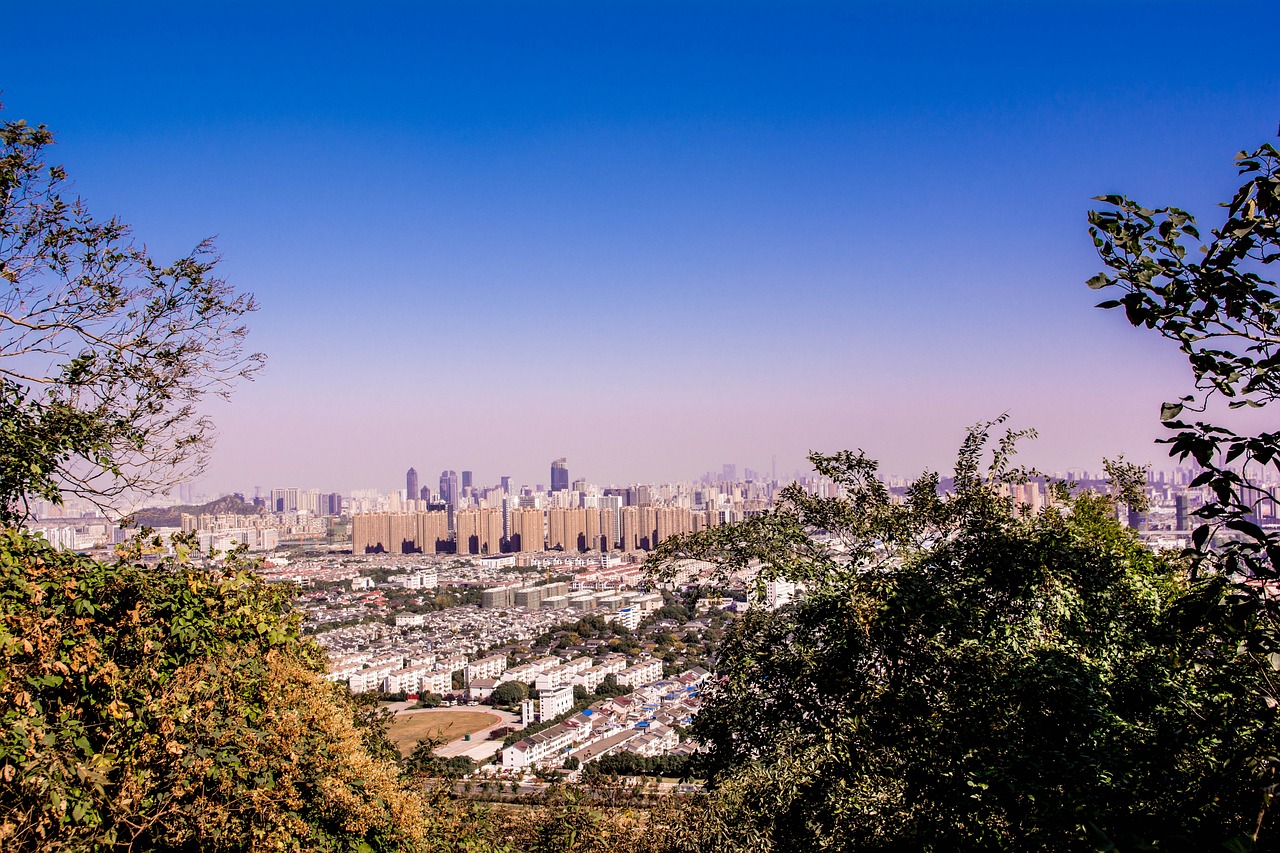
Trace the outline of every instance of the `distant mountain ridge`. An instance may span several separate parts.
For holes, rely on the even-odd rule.
[[[238,495],[227,495],[201,505],[180,505],[168,507],[152,507],[140,509],[132,515],[135,526],[158,527],[177,527],[181,525],[181,514],[199,515],[204,514],[214,514],[256,515],[264,513],[264,509],[245,502]]]

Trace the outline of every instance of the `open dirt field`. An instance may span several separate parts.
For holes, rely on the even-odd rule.
[[[389,729],[389,736],[403,755],[407,756],[419,740],[428,736],[441,737],[447,742],[462,738],[465,734],[477,732],[501,722],[502,718],[492,713],[447,709],[437,710],[423,710],[397,714]]]

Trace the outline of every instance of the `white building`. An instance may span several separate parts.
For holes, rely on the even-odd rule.
[[[469,662],[466,667],[466,681],[470,683],[478,679],[496,679],[507,670],[507,656],[498,654],[485,657],[478,660]]]
[[[605,617],[608,622],[618,623],[630,630],[636,630],[642,619],[642,611],[637,607],[624,607],[616,612]]]
[[[768,610],[772,611],[786,605],[794,599],[797,588],[795,583],[780,579],[776,579],[765,582],[765,590],[764,605]]]
[[[636,664],[617,673],[616,680],[619,685],[635,687],[646,685],[661,680],[663,673],[662,661],[653,659]]]
[[[570,720],[529,736],[504,749],[502,755],[502,764],[504,769],[513,770],[523,769],[552,757],[556,758],[572,749],[574,745],[586,739],[590,733],[590,727],[585,725],[573,725],[574,721]]]
[[[522,704],[522,721],[525,726],[531,725],[535,722],[543,722],[551,720],[571,710],[574,703],[572,683],[567,683],[545,690],[539,689],[539,700],[525,700]]]

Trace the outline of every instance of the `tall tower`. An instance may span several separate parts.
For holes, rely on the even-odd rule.
[[[439,484],[440,488],[440,500],[446,504],[448,523],[448,529],[451,531],[455,530],[455,514],[459,501],[459,488],[457,472],[451,470],[446,470],[441,473]]]
[[[473,487],[473,472],[468,470],[461,471],[461,487],[464,491],[469,488]]]
[[[417,500],[419,496],[419,479],[415,468],[411,467],[406,473],[406,500],[411,501]]]
[[[569,486],[569,477],[567,467],[567,460],[564,456],[552,462],[550,471],[551,477],[551,491],[554,492],[567,490]]]
[[[456,471],[450,470],[446,470],[441,473],[439,482],[440,490],[440,499],[451,507],[456,507],[458,503],[459,493],[459,479]]]

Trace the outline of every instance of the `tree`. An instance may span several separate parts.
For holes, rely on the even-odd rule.
[[[1211,419],[1183,420],[1188,413],[1206,413],[1217,400],[1225,400],[1229,408],[1259,408],[1280,398],[1280,300],[1275,283],[1261,276],[1268,266],[1280,259],[1280,154],[1269,144],[1251,153],[1240,152],[1236,158],[1245,182],[1226,205],[1225,222],[1202,244],[1194,216],[1176,207],[1149,209],[1120,195],[1098,197],[1112,209],[1089,212],[1093,241],[1107,269],[1087,282],[1093,289],[1121,291],[1120,298],[1105,300],[1099,308],[1122,308],[1131,325],[1151,329],[1177,344],[1192,369],[1194,389],[1179,400],[1163,404],[1160,418],[1173,435],[1165,439],[1171,457],[1194,461],[1203,470],[1193,484],[1208,486],[1215,497],[1196,513],[1203,522],[1194,532],[1196,570],[1263,579],[1280,579],[1280,531],[1265,531],[1256,523],[1259,509],[1276,507],[1276,492],[1265,483],[1265,471],[1280,472],[1280,431],[1242,435]],[[1265,600],[1242,589],[1249,607],[1269,608]],[[1230,541],[1214,543],[1214,536],[1225,530],[1234,534]]]
[[[1268,791],[1275,780],[1266,756],[1276,754],[1275,713],[1254,691],[1269,677],[1265,658],[1236,651],[1253,626],[1214,606],[1221,589],[1189,581],[1182,566],[1150,552],[1114,519],[1114,498],[1053,489],[1053,504],[1034,516],[1013,505],[1006,487],[1029,476],[1011,464],[1017,433],[1006,433],[982,464],[991,426],[975,427],[961,448],[952,492],[941,496],[937,474],[920,476],[899,503],[876,477],[876,464],[861,454],[813,455],[814,468],[841,486],[844,496],[824,499],[790,486],[776,509],[738,524],[668,541],[654,555],[660,566],[691,558],[713,561],[727,574],[747,570],[806,583],[808,594],[777,613],[755,608],[730,628],[721,650],[718,680],[707,687],[692,733],[708,750],[692,774],[708,778],[714,794],[687,817],[679,849],[875,850],[1081,849],[1157,844],[1160,850],[1201,850],[1271,832]]]
[[[300,637],[289,587],[265,584],[235,555],[216,573],[173,559],[148,567],[130,557],[108,564],[53,549],[19,529],[0,529],[0,848],[13,851],[162,850],[425,850],[453,815],[448,804],[403,780],[373,703],[360,706],[343,687],[324,678],[325,651]]]
[[[69,198],[65,170],[44,160],[54,135],[44,127],[8,120],[0,122],[0,521],[12,523],[28,515],[30,495],[59,503],[65,493],[87,498],[103,506],[132,493],[149,493],[192,476],[203,467],[212,437],[212,425],[198,408],[207,395],[225,396],[236,380],[250,378],[265,362],[261,354],[245,354],[243,317],[257,308],[250,295],[238,293],[214,273],[219,258],[211,241],[200,242],[191,254],[166,265],[156,262],[119,219],[96,220],[79,198]]]
[[[508,681],[500,684],[493,690],[491,697],[493,704],[497,706],[513,706],[523,701],[527,696],[527,688],[523,683],[516,681]]]

